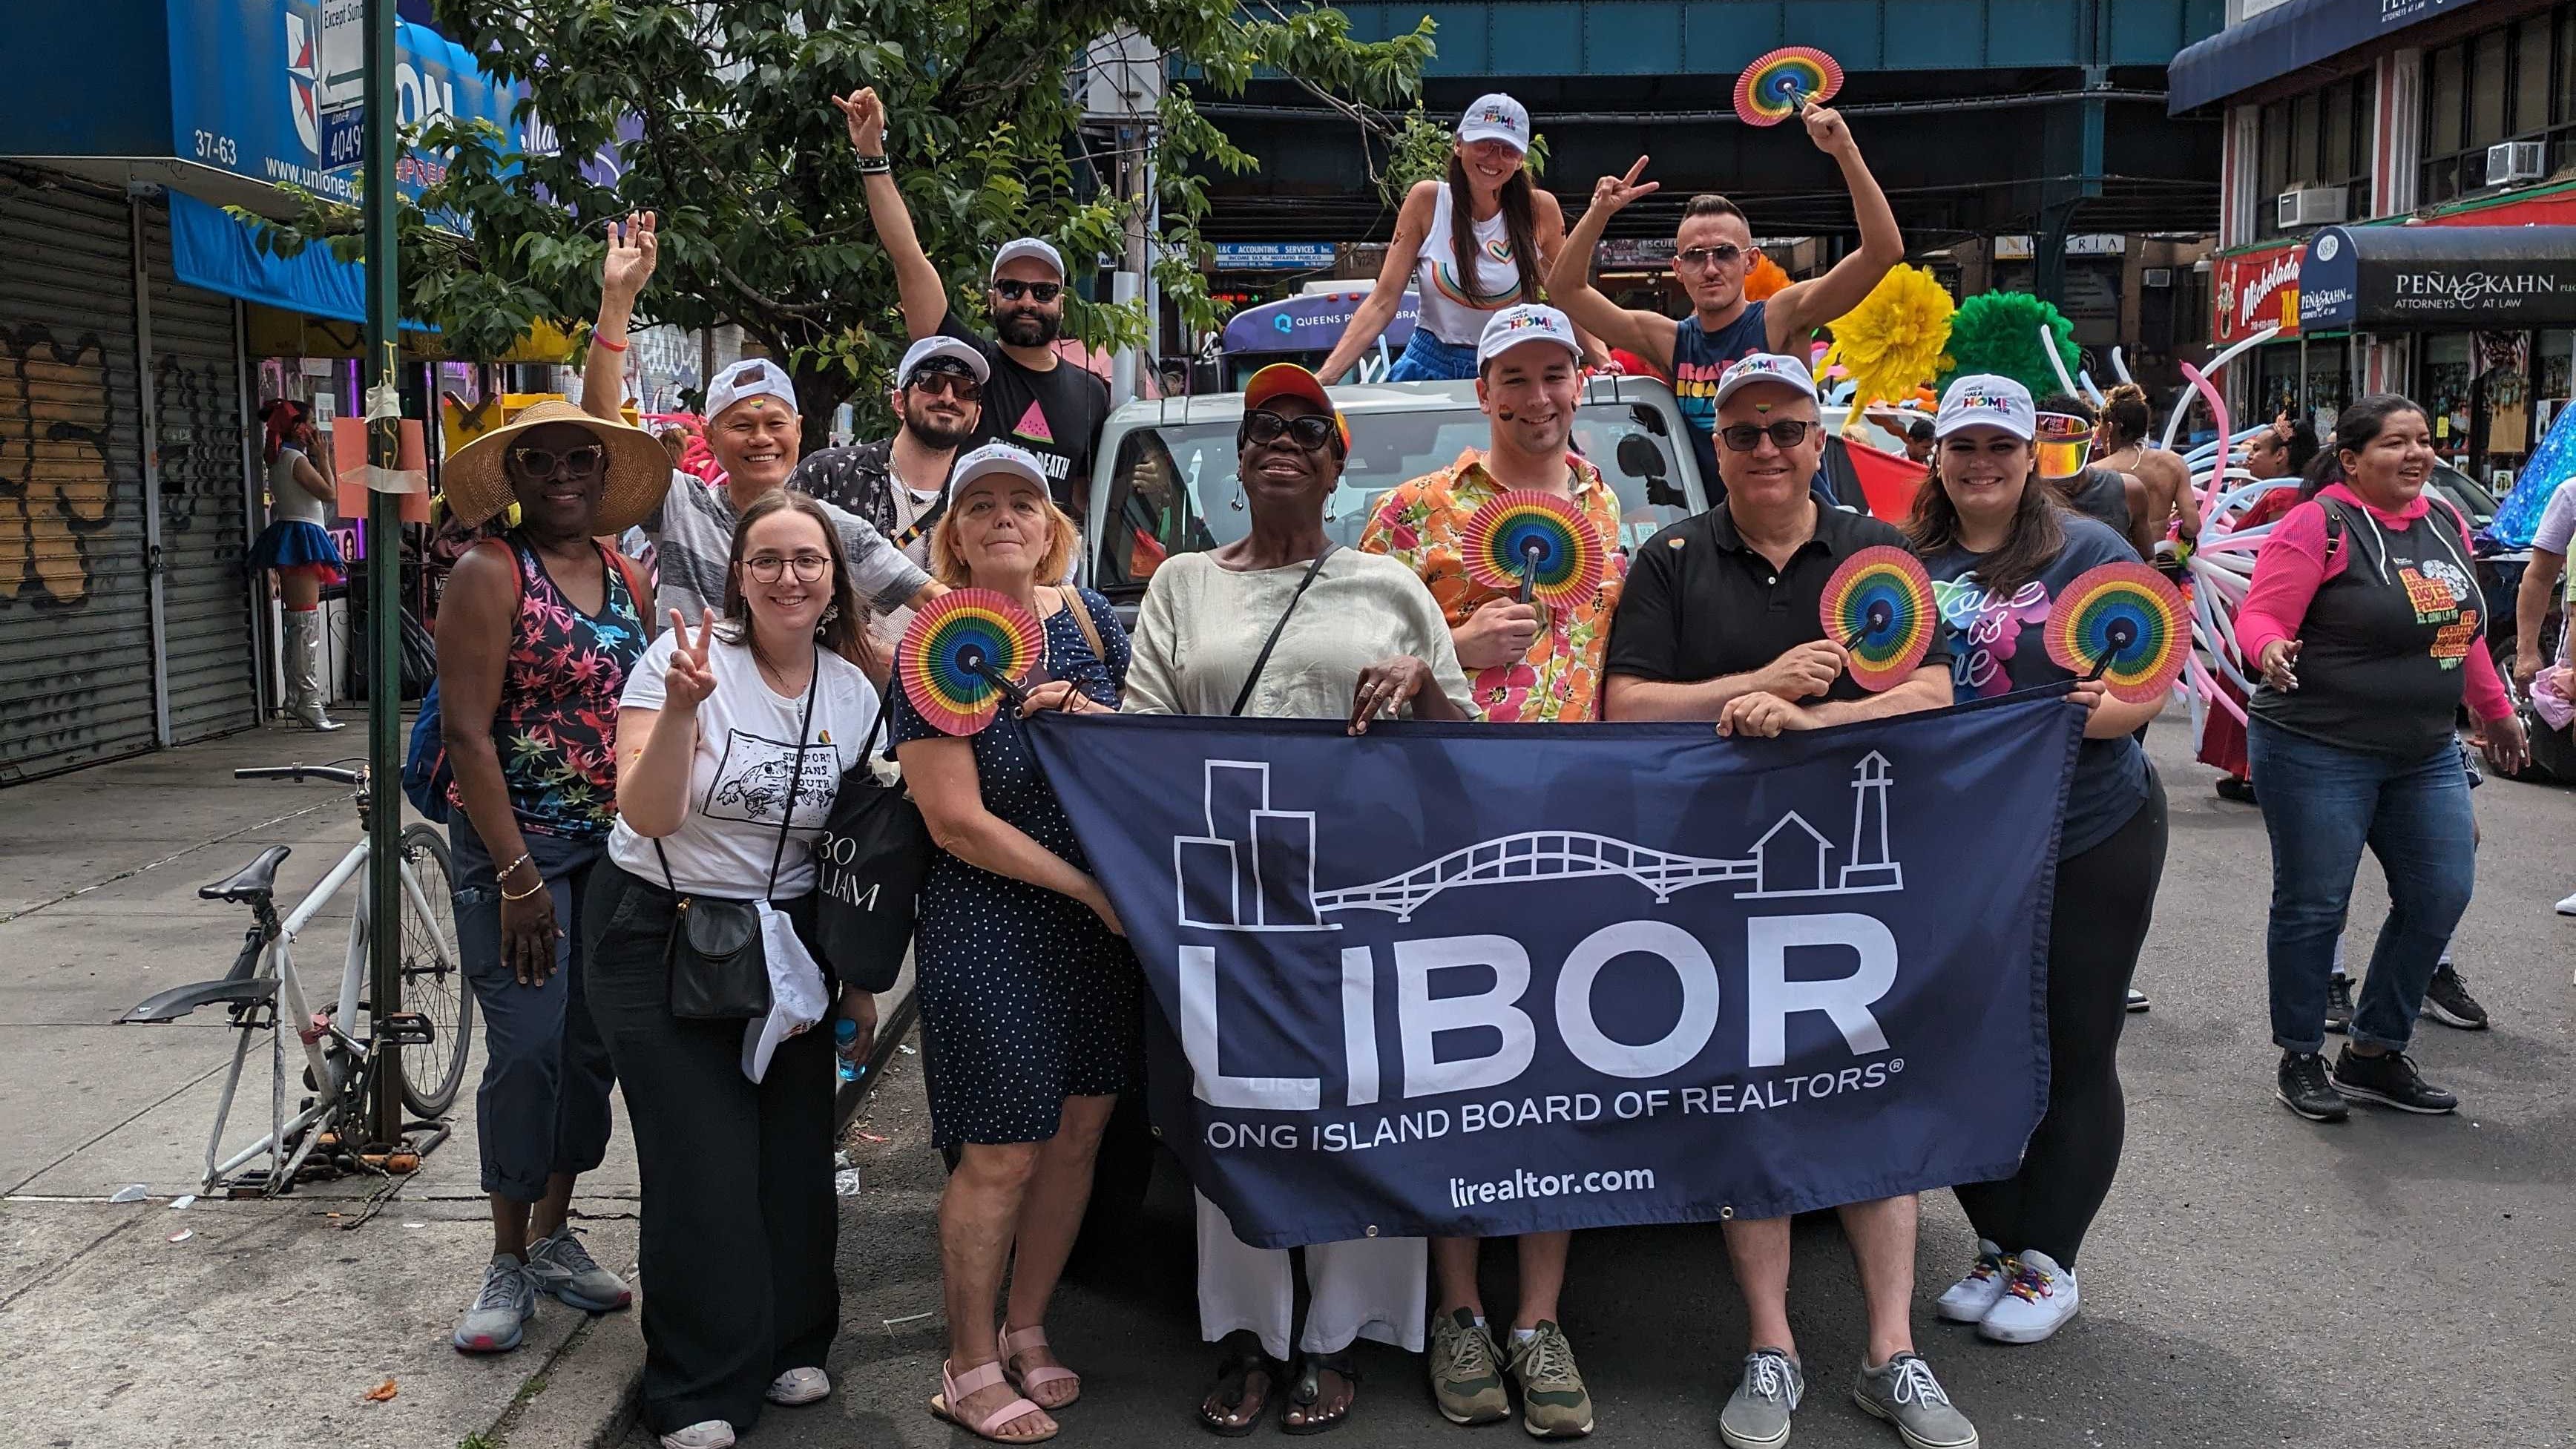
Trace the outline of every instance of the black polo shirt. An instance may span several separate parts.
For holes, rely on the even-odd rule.
[[[1763,668],[1797,645],[1826,638],[1819,611],[1825,586],[1842,560],[1860,549],[1878,545],[1908,547],[1900,531],[1871,516],[1818,505],[1815,534],[1792,554],[1786,569],[1777,569],[1736,531],[1726,502],[1658,532],[1632,557],[1607,648],[1604,673],[1663,683],[1695,683]],[[1837,701],[1868,697],[1846,672],[1835,680],[1826,697]],[[1937,635],[1924,664],[1946,667],[1950,658]]]

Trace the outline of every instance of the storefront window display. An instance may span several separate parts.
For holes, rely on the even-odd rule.
[[[2422,359],[2417,397],[2431,411],[2435,449],[2454,466],[2464,466],[2470,444],[2473,372],[2471,364],[2472,336],[2465,333],[2432,334],[2421,339]]]

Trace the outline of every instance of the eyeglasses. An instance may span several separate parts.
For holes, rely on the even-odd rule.
[[[1016,279],[1001,279],[993,283],[993,290],[1004,299],[1016,301],[1025,296],[1041,304],[1053,303],[1063,290],[1062,284],[1053,282],[1029,282]]]
[[[915,372],[909,385],[914,390],[927,393],[948,395],[963,403],[980,402],[982,386],[969,375],[959,371],[937,370],[926,367]]]
[[[1767,425],[1739,424],[1720,429],[1719,434],[1729,451],[1750,454],[1758,449],[1764,437],[1768,437],[1774,447],[1783,451],[1798,446],[1815,424],[1801,420],[1780,420]]]
[[[1743,249],[1731,244],[1719,244],[1714,246],[1694,247],[1676,253],[1676,261],[1684,268],[1694,270],[1706,270],[1733,264],[1744,254]]]
[[[812,552],[801,552],[790,558],[771,554],[756,555],[744,560],[744,568],[754,581],[763,584],[776,584],[791,567],[797,582],[812,583],[820,581],[829,571],[831,561],[826,555]]]
[[[513,448],[510,455],[532,479],[545,480],[564,474],[580,479],[600,472],[604,466],[606,449],[598,444],[585,444],[558,452],[530,447]]]
[[[1307,452],[1323,451],[1337,441],[1339,433],[1334,419],[1321,415],[1303,415],[1292,418],[1263,408],[1245,412],[1239,434],[1240,446],[1246,448],[1270,445],[1285,435],[1299,448]]]

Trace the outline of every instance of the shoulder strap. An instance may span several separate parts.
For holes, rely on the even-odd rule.
[[[943,491],[918,517],[893,540],[896,550],[906,549],[923,537],[936,525],[947,507],[947,494]],[[888,486],[899,488],[905,486],[888,472]]]
[[[1106,667],[1107,661],[1102,639],[1086,603],[1081,598],[1077,590],[1057,584],[1054,589],[1065,608],[1073,614],[1078,627],[1095,658]]]
[[[788,793],[782,809],[782,822],[762,900],[774,897],[777,878],[792,827],[793,813],[802,777],[802,757],[806,750],[815,698],[819,691],[820,676],[824,668],[821,662],[824,652],[818,646],[800,721]]]
[[[1314,581],[1326,561],[1337,551],[1338,545],[1329,541],[1306,571],[1256,658],[1229,712],[1229,716],[1239,717],[1245,709],[1275,647],[1304,594]]]
[[[624,579],[641,625],[643,636],[648,643],[656,637],[656,610],[653,595],[641,573],[641,565],[618,550],[601,546]]]
[[[521,566],[516,545],[505,535],[494,535],[480,541],[473,547],[496,546],[501,550],[508,564],[512,581],[513,614],[524,597],[524,573]]]

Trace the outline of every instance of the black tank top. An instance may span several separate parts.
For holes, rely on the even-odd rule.
[[[2465,687],[2463,670],[2469,650],[2483,646],[2484,623],[2472,564],[2462,550],[2455,513],[2441,502],[2399,530],[2385,529],[2364,509],[2321,498],[2326,513],[2329,561],[2340,554],[2343,570],[2320,585],[2299,628],[2298,690],[2286,694],[2263,685],[2249,703],[2253,712],[2280,727],[2330,745],[2405,760],[2419,760],[2450,743]]]

